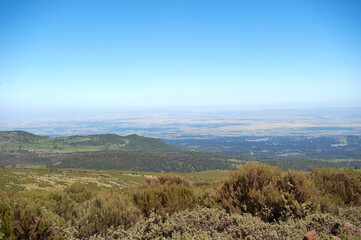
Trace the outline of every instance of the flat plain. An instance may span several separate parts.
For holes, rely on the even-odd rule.
[[[1,130],[24,130],[35,134],[47,136],[63,136],[113,133],[124,136],[131,134],[136,134],[149,137],[155,137],[165,139],[204,139],[218,137],[263,136],[332,136],[361,135],[361,108],[340,108],[330,109],[316,108],[314,109],[274,110],[250,110],[244,111],[228,110],[212,112],[192,112],[188,111],[178,112],[148,112],[97,114],[90,113],[81,115],[74,114],[66,117],[62,116],[44,116],[28,117],[0,118]]]

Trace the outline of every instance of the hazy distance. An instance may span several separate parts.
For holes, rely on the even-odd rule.
[[[307,136],[311,137],[326,136],[332,136],[361,135],[361,108],[316,108],[312,109],[290,109],[268,110],[228,111],[199,111],[195,112],[189,111],[160,111],[139,111],[111,113],[84,113],[73,115],[56,115],[24,117],[0,118],[0,124],[3,130],[23,130],[37,134],[51,136],[86,135],[91,134],[114,133],[121,135],[126,135],[135,133],[140,135],[168,139],[229,137],[248,136]]]

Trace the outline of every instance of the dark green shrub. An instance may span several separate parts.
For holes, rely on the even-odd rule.
[[[51,220],[46,217],[42,212],[41,207],[31,202],[24,202],[19,204],[15,204],[13,211],[14,211],[13,220],[13,232],[17,239],[54,239],[58,236],[59,238],[62,234],[57,231],[51,221]]]
[[[137,188],[132,192],[133,200],[137,206],[145,216],[149,216],[151,212],[155,212],[161,214],[169,213],[173,213],[180,210],[191,209],[195,207],[196,203],[196,197],[191,187],[191,183],[187,180],[182,177],[173,175],[168,175],[164,176],[161,176],[157,178],[147,179],[142,185]]]
[[[62,192],[55,192],[50,194],[48,198],[43,201],[42,205],[47,208],[50,212],[51,211],[60,217],[66,222],[70,222],[71,224],[75,224],[80,214],[79,211],[79,207],[77,202],[71,198],[69,194]]]
[[[320,203],[320,209],[322,213],[329,213],[335,216],[339,214],[339,206],[341,206],[343,205],[343,201],[338,198],[336,197],[338,196],[330,195],[326,194],[320,198],[319,205]]]
[[[91,191],[85,186],[87,185],[74,183],[65,189],[65,192],[69,194],[70,198],[74,200],[78,203],[86,201],[91,199],[92,195]]]
[[[108,228],[121,226],[123,228],[127,229],[139,219],[140,215],[140,211],[136,208],[128,197],[116,192],[102,192],[90,202],[89,206],[85,206],[84,213],[79,222],[78,228],[78,232],[77,236],[82,238],[86,238],[94,234],[100,234],[105,233]]]
[[[316,201],[317,193],[313,184],[303,173],[293,171],[283,172],[278,168],[262,164],[249,163],[241,167],[228,178],[220,182],[215,193],[215,199],[216,203],[228,212],[249,213],[256,216],[260,216],[264,221],[270,221],[282,219],[286,219],[291,216],[296,217],[302,217],[316,210]]]
[[[317,188],[321,191],[322,195],[327,195],[331,199],[334,204],[341,206],[344,204],[351,206],[361,206],[361,172],[350,169],[346,169],[342,170],[338,169],[333,169],[312,169],[311,176]]]
[[[0,235],[2,235],[2,238],[10,239],[14,237],[12,229],[13,227],[13,211],[10,204],[6,194],[5,192],[0,191]]]
[[[281,185],[285,188],[279,190],[284,193],[283,194],[286,200],[285,204],[287,209],[291,211],[291,216],[298,217],[302,217],[307,215],[307,214],[315,212],[317,208],[317,201],[319,197],[319,192],[317,191],[313,182],[307,175],[302,172],[294,171],[289,171],[284,174],[284,183],[287,186]]]

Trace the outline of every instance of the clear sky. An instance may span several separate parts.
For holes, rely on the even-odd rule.
[[[129,109],[138,107],[245,106],[361,106],[361,0],[310,0],[234,1],[192,0],[186,1],[174,0],[154,1],[122,0],[0,0],[0,108],[1,112],[45,109]]]

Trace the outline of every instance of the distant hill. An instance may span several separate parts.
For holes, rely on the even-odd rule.
[[[234,168],[232,162],[228,161],[231,156],[213,153],[197,152],[152,152],[130,151],[101,151],[103,152],[98,152],[79,154],[63,158],[58,162],[49,166],[49,167],[66,168],[109,170],[124,170],[137,171],[160,172],[192,172],[208,170],[228,170]]]
[[[220,154],[185,151],[181,148],[166,144],[161,139],[144,137],[134,134],[123,137],[115,134],[106,134],[82,136],[55,137],[39,136],[23,131],[2,131],[0,134],[0,166],[11,167],[30,167],[43,166],[63,168],[103,169],[126,170],[144,171],[167,172],[190,172],[206,170],[225,169],[231,169],[234,164],[228,160],[230,156]]]
[[[134,134],[123,137],[115,134],[106,134],[82,136],[54,137],[56,138],[35,135],[24,131],[0,131],[0,152],[5,153],[63,153],[84,152],[110,150],[123,150],[161,152],[168,152],[181,151],[181,148],[176,147],[166,144],[160,139],[143,137]]]

